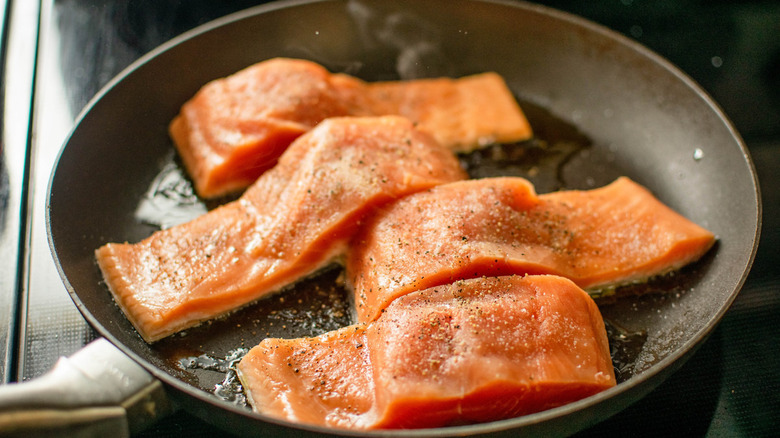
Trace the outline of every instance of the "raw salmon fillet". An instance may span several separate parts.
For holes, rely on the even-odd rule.
[[[145,340],[151,342],[235,309],[280,289],[317,270],[341,255],[364,216],[377,207],[410,193],[466,177],[454,154],[434,141],[430,136],[415,129],[406,118],[389,116],[374,118],[330,118],[294,142],[271,171],[267,172],[237,200],[226,204],[190,222],[158,232],[136,244],[107,244],[96,251],[97,260],[109,288],[120,306]]]
[[[515,274],[554,274],[569,278],[582,288],[591,289],[640,281],[679,268],[700,258],[714,244],[714,235],[665,206],[646,189],[623,176],[604,188],[586,191],[563,191],[537,196],[531,184],[522,178],[493,178],[455,182],[407,197],[387,207],[368,221],[352,243],[346,266],[348,283],[354,291],[358,321],[370,322],[393,300],[410,292],[466,278]]]
[[[412,81],[368,83],[344,74],[331,74],[324,67],[310,61],[282,58],[276,58],[255,64],[228,77],[209,82],[185,104],[169,126],[170,134],[200,196],[208,198],[242,190],[273,165],[292,140],[326,118],[341,116],[367,116],[400,115],[408,118],[443,144],[458,151],[493,142],[514,142],[531,137],[531,129],[524,115],[502,78],[493,72],[457,79],[431,79]]]
[[[299,423],[322,425],[344,428],[360,427],[367,423],[365,417],[372,410],[375,396],[373,376],[366,340],[364,325],[352,325],[314,337],[292,339],[266,338],[244,356],[236,368],[248,401],[256,412]]]
[[[501,76],[492,71],[463,77],[458,79],[440,78],[366,83],[367,106],[370,112],[378,115],[385,114],[403,115],[413,121],[419,129],[429,133],[442,144],[458,152],[469,152],[492,143],[510,143],[529,139],[532,135],[532,130],[520,107]]]
[[[238,365],[238,372],[251,405],[257,412],[292,421],[334,427],[364,429],[395,428],[427,428],[504,419],[545,410],[590,396],[616,384],[605,328],[599,310],[587,293],[565,278],[553,276],[509,276],[465,280],[409,294],[393,302],[377,320],[369,324],[357,324],[313,338],[291,339],[267,338],[248,353]]]

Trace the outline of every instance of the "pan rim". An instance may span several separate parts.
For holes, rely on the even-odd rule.
[[[721,107],[689,76],[667,60],[643,45],[599,24],[578,16],[549,7],[521,1],[497,0],[469,0],[480,3],[493,4],[520,9],[555,19],[613,41],[648,59],[673,75],[705,102],[724,124],[734,139],[750,171],[755,195],[757,200],[755,221],[756,227],[746,265],[732,292],[706,325],[674,351],[647,369],[614,387],[595,395],[560,407],[520,417],[481,424],[403,431],[351,431],[299,424],[276,419],[218,399],[213,395],[192,387],[152,364],[119,341],[83,304],[67,277],[57,254],[51,225],[50,206],[53,182],[61,159],[78,126],[97,103],[118,84],[135,71],[155,58],[188,40],[221,27],[230,25],[248,18],[273,11],[318,3],[343,2],[347,0],[283,0],[253,7],[221,17],[182,33],[140,57],[120,72],[97,92],[79,113],[58,154],[48,182],[45,213],[47,240],[58,272],[75,305],[91,326],[159,380],[185,394],[234,413],[282,426],[322,433],[350,436],[443,436],[498,432],[537,424],[597,406],[604,400],[617,396],[657,378],[665,370],[677,370],[713,331],[731,306],[746,281],[757,252],[762,222],[762,208],[759,184],[753,161],[743,140]],[[659,382],[646,390],[644,395],[665,379],[661,378]],[[617,413],[620,408],[602,419]]]

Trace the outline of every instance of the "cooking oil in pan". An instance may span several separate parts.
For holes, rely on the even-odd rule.
[[[221,399],[230,402],[243,406],[247,405],[246,398],[235,368],[237,364],[249,350],[246,348],[238,348],[230,351],[226,357],[217,358],[202,354],[198,356],[191,356],[179,359],[180,366],[184,369],[193,370],[204,370],[213,371],[224,375],[223,381],[214,385],[214,394]]]
[[[274,296],[263,299],[261,303],[250,305],[228,315],[163,339],[151,345],[157,355],[163,359],[164,367],[177,378],[227,401],[242,405],[246,403],[238,380],[236,376],[234,366],[246,352],[266,337],[292,338],[318,335],[350,324],[354,321],[351,309],[351,302],[341,279],[342,269],[336,265],[332,265],[297,283],[292,287]]]
[[[196,195],[192,185],[185,175],[184,171],[171,154],[166,159],[162,167],[136,208],[135,217],[139,222],[165,229],[178,224],[186,222],[205,213],[207,209],[205,205]]]
[[[529,140],[517,143],[490,145],[484,148],[460,156],[460,163],[472,178],[479,178],[505,176],[518,176],[529,180],[534,186],[537,193],[546,193],[569,188],[580,188],[581,184],[579,172],[572,173],[567,165],[572,158],[591,147],[591,141],[573,126],[554,116],[542,108],[529,102],[523,102],[521,106],[534,129],[534,137]]]
[[[608,319],[605,319],[605,325],[610,347],[610,352],[617,382],[623,382],[634,375],[636,359],[641,352],[647,339],[647,332],[643,330],[635,331],[631,331]]]

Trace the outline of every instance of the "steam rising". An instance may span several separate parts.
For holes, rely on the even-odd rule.
[[[430,77],[452,76],[452,68],[446,57],[441,44],[442,39],[434,24],[408,12],[396,12],[385,15],[359,1],[355,0],[348,3],[347,10],[355,22],[359,34],[367,49],[371,50],[382,49],[397,53],[395,61],[395,69],[400,79],[406,80]]]

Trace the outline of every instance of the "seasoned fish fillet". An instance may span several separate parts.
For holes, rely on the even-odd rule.
[[[408,81],[368,83],[344,74],[332,74],[316,63],[297,59],[275,58],[251,66],[228,77],[210,82],[182,107],[180,112],[170,124],[169,131],[200,196],[207,198],[242,190],[275,164],[278,157],[295,138],[328,117],[400,115],[409,118],[421,129],[446,146],[458,151],[467,150],[492,142],[514,142],[531,137],[531,129],[524,115],[502,78],[494,73],[479,74],[459,79],[431,79]]]
[[[334,427],[360,429],[441,427],[446,425],[498,420],[545,410],[587,397],[616,385],[604,324],[597,306],[588,295],[569,280],[553,276],[511,276],[471,279],[408,294],[389,305],[377,320],[369,324],[357,324],[313,338],[289,339],[265,339],[248,353],[238,365],[239,375],[250,402],[256,411],[287,420]]]
[[[454,154],[434,141],[430,136],[415,129],[406,118],[389,116],[374,118],[342,118],[328,119],[300,138],[282,155],[277,166],[265,174],[236,201],[226,204],[190,222],[158,232],[138,243],[110,243],[96,250],[97,260],[107,284],[117,302],[145,340],[150,342],[231,311],[281,289],[321,268],[341,255],[362,219],[377,207],[411,193],[466,177]]]
[[[567,277],[585,289],[635,282],[679,268],[700,258],[714,243],[714,235],[668,208],[643,187],[624,177],[605,187],[587,191],[563,191],[537,196],[531,184],[522,178],[492,178],[451,183],[409,196],[387,207],[368,221],[353,242],[347,261],[347,280],[354,291],[358,320],[365,323],[374,320],[391,301],[408,293],[465,278],[517,274],[553,274]]]

